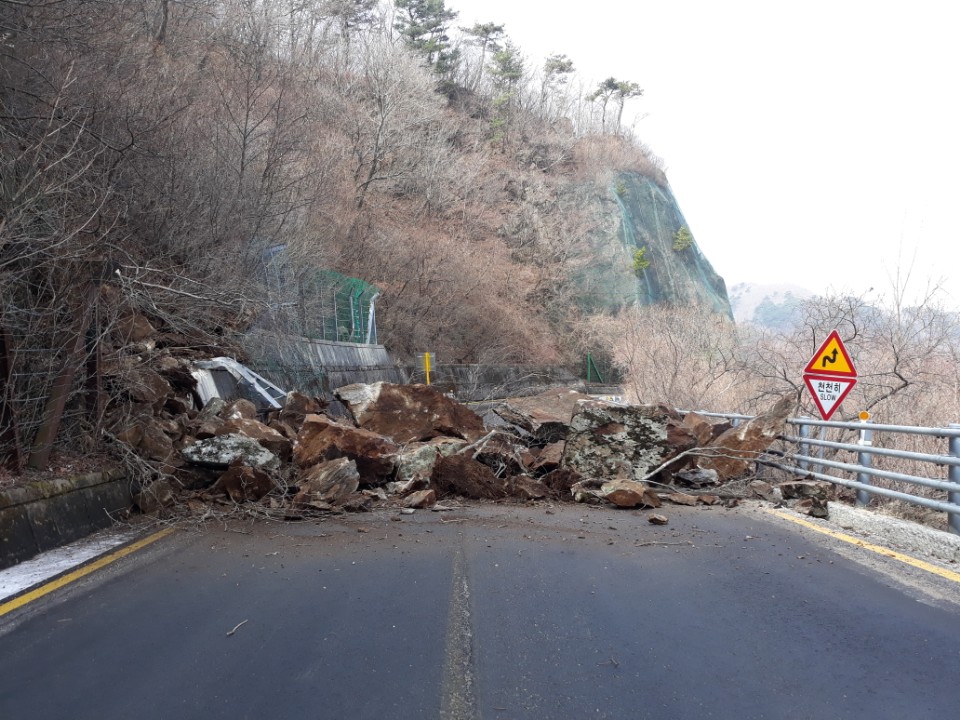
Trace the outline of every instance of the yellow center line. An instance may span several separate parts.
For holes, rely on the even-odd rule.
[[[0,617],[28,604],[106,566],[111,563],[135,552],[154,542],[175,532],[173,528],[166,528],[116,551],[104,556],[89,564],[72,571],[11,600],[0,605]]]
[[[846,534],[827,529],[809,521],[788,514],[783,512],[765,508],[767,512],[815,531],[879,554],[899,561],[919,569],[929,572],[956,583],[960,583],[960,573],[945,569],[924,561],[865,541]]]

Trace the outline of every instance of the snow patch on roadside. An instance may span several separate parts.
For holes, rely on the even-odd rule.
[[[91,536],[82,540],[46,552],[12,567],[0,571],[0,602],[72,569],[136,537],[137,532],[132,530],[120,531],[112,529]]]

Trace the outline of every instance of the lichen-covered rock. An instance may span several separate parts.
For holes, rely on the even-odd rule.
[[[562,466],[576,471],[585,477],[608,479],[624,479],[641,480],[672,454],[668,440],[668,424],[674,419],[662,408],[648,405],[634,406],[620,406],[598,401],[580,402],[580,406],[572,419],[564,450]]]
[[[268,470],[277,470],[281,465],[278,457],[251,438],[238,434],[227,434],[200,440],[182,449],[181,454],[185,460],[201,466],[225,469],[235,462],[252,467],[261,467]]]

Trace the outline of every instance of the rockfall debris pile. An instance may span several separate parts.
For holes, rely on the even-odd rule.
[[[165,515],[186,507],[192,514],[208,514],[212,505],[255,508],[273,517],[295,520],[322,513],[369,510],[376,505],[413,509],[440,508],[453,497],[499,501],[548,500],[608,504],[625,508],[658,508],[665,502],[686,505],[733,505],[744,497],[759,497],[776,504],[794,504],[815,515],[825,516],[830,485],[796,480],[774,486],[759,480],[749,481],[756,457],[773,443],[796,406],[794,397],[784,397],[765,413],[737,427],[690,412],[684,415],[661,405],[619,405],[598,400],[571,390],[552,390],[539,395],[487,404],[482,415],[426,385],[357,384],[339,388],[334,395],[348,412],[337,418],[326,403],[293,391],[287,394],[281,408],[259,410],[251,401],[210,399],[199,412],[189,407],[190,373],[176,363],[143,377],[141,407],[147,409],[126,427],[115,429],[115,436],[158,471],[135,498],[142,513]],[[663,515],[649,515],[650,522],[667,522]],[[740,493],[725,492],[736,485]]]

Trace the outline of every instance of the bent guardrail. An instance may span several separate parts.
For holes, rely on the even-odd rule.
[[[797,433],[780,435],[780,447],[773,447],[756,461],[761,464],[803,477],[822,480],[857,491],[857,505],[866,506],[873,496],[888,498],[947,513],[949,531],[960,535],[960,424],[937,428],[873,423],[866,421],[849,422],[816,420],[812,418],[789,418],[787,424],[797,428]],[[946,453],[913,451],[889,446],[890,441],[904,436],[922,439],[927,446],[946,444]],[[735,423],[751,419],[751,416],[697,411],[701,415],[726,418]],[[854,433],[858,436],[852,443],[843,440],[844,433]],[[829,439],[825,436],[831,431],[841,438]],[[909,493],[907,485],[922,489]]]

